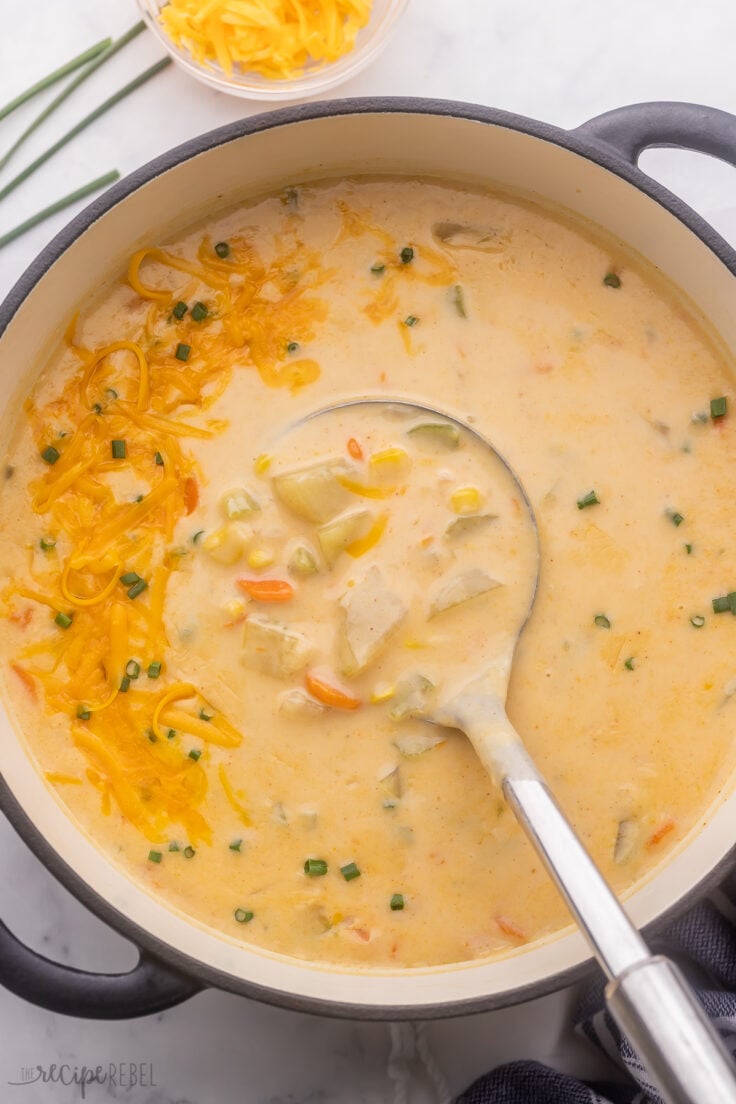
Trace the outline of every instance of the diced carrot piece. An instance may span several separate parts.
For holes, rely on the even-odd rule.
[[[289,601],[294,596],[294,588],[288,581],[277,579],[251,579],[241,578],[237,580],[238,586],[252,599],[259,602],[275,604]]]
[[[676,826],[676,822],[673,817],[668,817],[650,836],[646,842],[646,846],[651,848],[657,846]]]
[[[11,662],[10,667],[18,677],[26,689],[34,700],[38,700],[38,690],[34,678],[24,669],[19,665]]]
[[[184,501],[187,515],[191,514],[197,506],[199,501],[199,493],[197,481],[192,477],[187,477],[184,484]]]
[[[513,921],[509,918],[505,916],[497,916],[495,919],[498,926],[502,933],[510,937],[518,940],[522,942],[526,941],[526,935],[522,929]]]
[[[356,710],[361,704],[360,700],[336,686],[325,681],[314,674],[308,673],[305,679],[305,685],[310,694],[319,701],[333,708],[348,710]]]
[[[359,461],[363,460],[364,454],[359,442],[355,438],[351,437],[348,441],[347,446],[347,451],[352,458]]]

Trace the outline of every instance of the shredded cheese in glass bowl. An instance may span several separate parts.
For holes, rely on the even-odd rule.
[[[383,46],[409,0],[137,0],[147,24],[180,67],[210,86],[241,97],[266,100],[293,99],[318,95],[355,75],[373,60]]]

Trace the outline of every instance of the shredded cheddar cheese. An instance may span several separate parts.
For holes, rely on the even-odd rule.
[[[29,559],[29,578],[12,580],[3,591],[4,614],[21,628],[47,617],[49,629],[19,651],[13,671],[33,699],[49,713],[67,714],[72,743],[87,761],[83,776],[100,791],[103,812],[116,808],[151,840],[160,840],[174,823],[183,827],[191,843],[212,838],[202,807],[208,788],[207,764],[184,754],[178,737],[194,737],[217,749],[234,748],[243,735],[195,685],[166,678],[170,648],[163,612],[170,572],[180,567],[173,542],[177,523],[197,509],[201,476],[185,438],[209,439],[228,423],[201,417],[226,388],[234,366],[257,369],[265,385],[296,390],[320,375],[317,360],[289,355],[289,343],[307,344],[327,308],[311,291],[330,276],[294,232],[267,266],[246,239],[232,239],[226,263],[203,238],[195,262],[158,247],[141,248],[130,259],[126,282],[148,306],[143,324],[99,348],[87,348],[76,339],[82,328],[75,313],[63,337],[80,364],[53,398],[38,406],[31,397],[25,405],[39,454],[50,449],[54,462],[42,463],[28,487],[30,504],[53,539],[53,554]],[[113,477],[125,472],[141,492],[126,498]],[[183,295],[200,310],[179,315],[172,309]],[[48,776],[55,785],[81,781],[65,773]],[[191,351],[184,362],[176,357],[177,341]],[[144,677],[151,663],[163,677]]]
[[[335,61],[353,50],[358,33],[369,21],[373,0],[169,0],[160,13],[160,22],[175,44],[189,51],[199,64],[216,63],[229,76],[235,67],[245,71],[252,71],[271,79],[291,79],[301,75],[307,65],[319,66]]]

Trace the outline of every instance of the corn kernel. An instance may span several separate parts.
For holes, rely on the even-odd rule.
[[[480,508],[482,504],[482,498],[480,493],[476,487],[468,486],[458,488],[453,492],[450,499],[452,508],[455,513],[460,515],[476,513]]]
[[[370,699],[371,703],[375,704],[386,701],[393,697],[396,689],[394,684],[386,683],[378,683],[374,688],[370,695]]]
[[[238,526],[231,525],[225,525],[207,536],[202,543],[202,548],[217,562],[227,565],[231,565],[237,562],[243,555],[246,545],[246,537]]]
[[[272,457],[269,455],[264,453],[259,455],[254,462],[254,473],[261,476],[267,472],[272,462]]]
[[[275,557],[272,553],[264,549],[252,549],[247,556],[247,564],[254,570],[261,570],[273,564]]]
[[[368,467],[374,477],[382,479],[394,480],[406,475],[411,463],[410,458],[406,451],[399,447],[389,447],[371,455],[368,461]]]
[[[232,520],[240,519],[260,509],[259,504],[246,489],[235,489],[224,494],[220,501],[220,508],[227,519]]]
[[[247,610],[246,604],[242,599],[235,598],[226,602],[223,607],[223,611],[226,618],[225,624],[236,624],[241,620],[245,618]]]

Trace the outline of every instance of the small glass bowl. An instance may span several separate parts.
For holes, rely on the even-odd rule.
[[[315,97],[351,78],[373,61],[386,44],[391,33],[410,0],[374,0],[369,23],[358,34],[354,49],[333,63],[308,65],[301,76],[291,79],[271,79],[254,72],[241,71],[235,66],[231,75],[226,74],[217,63],[199,64],[189,52],[175,45],[159,22],[157,15],[167,0],[138,0],[138,5],[146,23],[175,62],[195,78],[220,91],[245,98],[267,101],[291,100]]]

